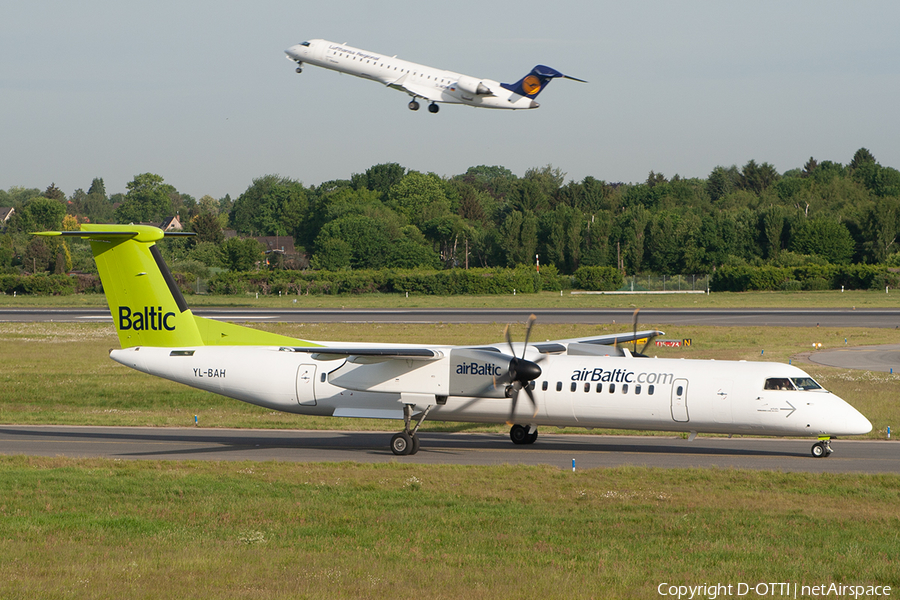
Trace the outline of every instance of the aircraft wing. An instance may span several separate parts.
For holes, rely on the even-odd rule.
[[[442,95],[440,91],[432,87],[424,86],[407,81],[407,77],[408,73],[404,73],[400,78],[392,81],[384,82],[387,86],[397,90],[405,92],[412,96],[432,101],[442,101]]]
[[[543,353],[563,352],[571,344],[585,344],[603,346],[611,346],[664,335],[664,332],[657,330],[644,330],[644,331],[621,333],[579,338],[575,338],[534,343],[532,345]]]

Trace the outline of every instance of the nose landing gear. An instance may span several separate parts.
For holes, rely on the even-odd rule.
[[[831,439],[829,438],[821,438],[819,442],[812,445],[811,452],[812,456],[817,458],[828,457],[833,453],[830,443]]]

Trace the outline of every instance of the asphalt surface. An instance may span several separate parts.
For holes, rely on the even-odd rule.
[[[86,458],[96,457],[125,460],[189,460],[339,462],[487,465],[548,465],[569,471],[574,459],[576,469],[630,465],[666,468],[731,468],[780,471],[847,473],[900,473],[900,443],[891,441],[836,440],[831,443],[835,453],[827,458],[813,458],[810,453],[812,439],[783,439],[699,437],[692,441],[673,436],[617,436],[540,434],[537,442],[530,446],[516,446],[503,434],[420,433],[421,449],[415,456],[398,457],[392,454],[388,445],[393,432],[357,432],[110,427],[18,426],[0,426],[0,454]]]
[[[524,322],[530,314],[536,314],[540,323],[581,323],[585,324],[620,323],[631,326],[634,309],[357,309],[338,310],[332,309],[211,309],[199,308],[192,311],[197,315],[231,322],[293,322],[316,323],[320,322],[379,323],[499,323]],[[900,328],[900,309],[649,309],[641,309],[640,323],[651,324],[727,326],[856,327]],[[108,309],[34,309],[0,308],[0,322],[103,322],[112,320]]]

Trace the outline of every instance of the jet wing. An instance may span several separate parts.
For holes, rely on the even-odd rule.
[[[412,96],[432,101],[442,101],[442,96],[441,91],[432,87],[415,84],[407,80],[408,73],[404,73],[400,78],[392,81],[384,82],[387,86],[397,90],[405,92]]]

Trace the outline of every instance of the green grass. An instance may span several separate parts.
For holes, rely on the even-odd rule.
[[[765,473],[731,470],[596,469],[573,473],[548,467],[473,467],[402,465],[170,462],[125,461],[0,457],[0,597],[7,598],[510,598],[654,598],[659,583],[687,584],[786,581],[810,584],[836,582],[900,586],[898,567],[900,476]]]
[[[201,426],[312,429],[393,430],[397,422],[301,416],[267,410],[136,372],[108,359],[108,350],[119,345],[111,324],[24,323],[0,323],[0,423],[153,426],[191,426],[198,414]],[[744,360],[794,361],[827,387],[859,409],[874,425],[868,438],[884,439],[889,425],[896,431],[900,420],[900,375],[839,369],[803,363],[801,355],[818,342],[825,348],[852,345],[898,343],[898,332],[888,329],[832,328],[772,328],[672,326],[647,323],[664,329],[670,337],[692,338],[693,346],[683,349],[656,348],[652,352],[662,357],[710,358]],[[466,344],[487,343],[503,339],[504,324],[481,325],[463,324],[267,324],[258,327],[295,337],[318,340]],[[622,326],[602,325],[537,324],[535,339],[556,339],[620,331]],[[507,427],[425,421],[426,431],[505,431]],[[522,326],[512,329],[515,338],[522,336]],[[583,428],[562,431],[584,433]]]
[[[891,290],[889,294],[882,290],[855,291],[834,291],[804,292],[762,292],[665,295],[574,295],[568,292],[548,292],[500,296],[406,296],[398,294],[370,294],[346,296],[256,296],[252,294],[233,296],[190,295],[186,298],[190,306],[201,307],[320,308],[508,308],[512,309],[601,308],[770,308],[893,308],[900,307],[900,290]],[[98,293],[56,297],[0,295],[0,307],[107,307],[105,296]]]

